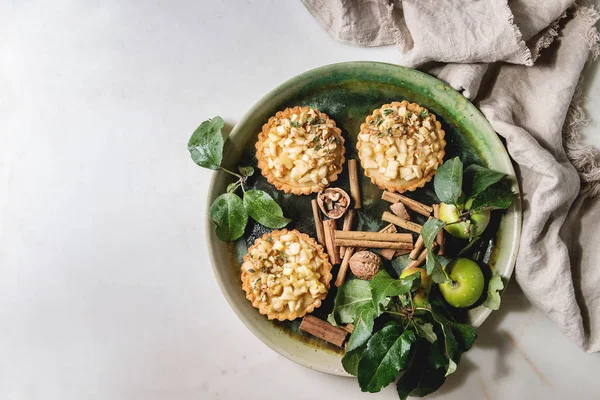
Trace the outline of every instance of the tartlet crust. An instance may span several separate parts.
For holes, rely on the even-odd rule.
[[[287,181],[283,178],[276,177],[268,166],[268,163],[264,156],[263,147],[270,130],[275,123],[277,119],[289,118],[294,114],[299,114],[312,108],[308,106],[303,107],[298,106],[277,112],[274,116],[270,117],[267,123],[263,125],[262,130],[258,135],[258,139],[255,145],[256,151],[256,157],[258,161],[258,167],[265,178],[270,183],[280,190],[297,195],[306,195],[318,192],[328,186],[337,179],[342,170],[345,159],[345,149],[344,145],[345,141],[340,130],[336,125],[335,121],[328,117],[328,115],[314,108],[312,109],[316,112],[327,122],[333,123],[332,133],[339,139],[339,145],[335,151],[336,156],[335,169],[329,172],[327,177],[328,185],[313,183],[309,185],[301,184],[295,184]]]
[[[373,184],[377,185],[380,189],[395,192],[413,191],[424,186],[427,182],[431,181],[437,170],[436,168],[426,174],[424,174],[422,178],[405,181],[401,184],[396,180],[392,181],[388,181],[380,177],[381,174],[377,171],[373,173],[370,169],[364,168],[363,160],[360,152],[362,145],[361,141],[357,139],[357,151],[366,176],[370,178]],[[402,102],[394,102],[383,105],[368,116],[363,124],[361,124],[359,134],[365,133],[369,133],[369,123],[376,118],[375,113],[377,110],[381,111],[387,108],[394,107],[400,107],[404,106],[407,110],[418,114],[423,110],[427,110],[430,116],[435,123],[436,131],[440,148],[437,153],[438,168],[443,162],[443,158],[445,155],[445,149],[446,141],[444,140],[445,132],[441,127],[441,123],[437,119],[435,115],[425,108],[415,103],[410,103],[404,99]]]
[[[266,233],[255,241],[244,257],[242,266],[246,263],[252,263],[250,256],[251,251],[262,241],[270,237],[275,241],[285,234],[292,233],[309,243],[315,250],[316,256],[324,262],[317,271],[320,275],[319,281],[326,287],[327,292],[321,294],[317,297],[308,305],[299,310],[291,312],[287,307],[282,311],[271,311],[267,310],[267,305],[259,297],[255,295],[252,289],[252,284],[249,279],[250,275],[242,268],[241,276],[242,288],[246,293],[246,297],[251,303],[253,307],[257,308],[260,314],[266,315],[269,320],[276,319],[280,321],[295,319],[311,313],[320,306],[322,302],[326,297],[330,288],[330,282],[332,278],[331,270],[332,266],[329,261],[329,259],[322,246],[316,242],[313,238],[296,230],[283,229]]]

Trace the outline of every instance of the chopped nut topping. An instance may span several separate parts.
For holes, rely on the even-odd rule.
[[[367,124],[363,124],[358,139],[359,156],[362,164],[369,176],[389,182],[404,183],[415,180],[420,180],[424,175],[433,174],[441,163],[438,156],[445,144],[440,124],[428,110],[417,105],[404,101],[400,103],[392,103],[374,111]]]
[[[343,147],[341,139],[333,121],[327,118],[323,118],[320,112],[311,108],[306,107],[299,113],[295,113],[283,118],[277,117],[272,124],[262,146],[263,157],[274,176],[296,185],[308,186],[317,185],[326,186],[330,183],[328,179],[329,173],[337,168],[335,163],[339,163],[339,154],[338,147]]]
[[[249,250],[249,259],[242,264],[242,271],[246,273],[246,279],[251,283],[252,297],[260,299],[269,313],[278,312],[294,313],[307,307],[317,300],[324,298],[328,290],[326,284],[322,282],[321,267],[325,261],[319,257],[316,247],[296,232],[288,232],[276,237],[258,238]]]

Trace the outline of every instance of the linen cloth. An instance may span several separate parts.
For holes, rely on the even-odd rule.
[[[580,143],[579,130],[586,120],[581,105],[580,75],[587,63],[598,56],[598,32],[595,25],[600,16],[589,3],[570,0],[303,0],[304,5],[335,39],[362,46],[398,45],[400,64],[424,70],[445,81],[474,101],[499,135],[505,139],[508,151],[515,164],[522,191],[524,217],[521,241],[515,272],[516,279],[531,302],[554,322],[579,346],[589,352],[600,351],[600,249],[595,242],[600,236],[600,202],[594,198],[600,191],[600,170],[597,151]]]

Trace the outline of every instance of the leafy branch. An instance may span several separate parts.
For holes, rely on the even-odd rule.
[[[225,193],[215,199],[210,208],[210,218],[216,230],[217,236],[224,241],[234,241],[243,235],[249,216],[261,224],[271,229],[281,228],[289,223],[290,219],[284,217],[281,208],[268,193],[260,190],[246,190],[247,180],[256,172],[252,166],[238,166],[239,173],[230,170],[222,166],[224,142],[222,131],[224,124],[223,119],[218,116],[201,123],[199,127],[194,131],[188,142],[188,147],[192,160],[201,167],[214,170],[220,170],[236,178],[235,182],[229,184]],[[234,193],[241,187],[243,194],[243,199]]]
[[[416,291],[420,290],[420,272],[399,279],[393,278],[385,271],[381,271],[369,282],[356,279],[346,282],[338,290],[333,311],[327,320],[333,323],[354,323],[354,330],[350,337],[345,355],[342,360],[342,364],[347,372],[357,377],[362,391],[377,392],[395,380],[403,369],[405,371],[398,381],[397,388],[400,398],[404,399],[409,395],[430,394],[442,385],[447,375],[455,371],[460,355],[471,347],[476,337],[474,330],[471,326],[457,323],[444,312],[440,312],[435,304],[425,307],[416,305],[413,298]],[[404,379],[412,376],[418,376],[418,379]],[[374,327],[383,325],[382,327],[374,332]]]

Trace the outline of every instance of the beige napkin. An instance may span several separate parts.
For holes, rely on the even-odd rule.
[[[523,230],[515,276],[530,301],[558,325],[577,345],[591,352],[600,351],[600,246],[594,242],[600,237],[600,202],[593,198],[600,192],[600,168],[597,151],[580,143],[579,130],[585,120],[581,105],[580,75],[586,64],[599,55],[599,36],[595,26],[600,16],[590,4],[571,0],[368,0],[302,0],[306,7],[335,39],[362,46],[395,44],[400,48],[399,64],[422,69],[445,81],[474,101],[488,119],[498,134],[505,138],[508,150],[516,165],[523,195],[524,215]]]

